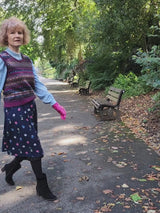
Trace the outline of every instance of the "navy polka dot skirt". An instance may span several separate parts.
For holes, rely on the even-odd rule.
[[[40,141],[37,134],[38,134],[37,129],[37,114],[36,105],[34,101],[33,101],[21,106],[8,108],[4,108],[5,119],[4,120],[4,130],[3,135],[2,152],[6,152],[10,155],[14,155],[16,157],[35,158],[39,158],[43,157],[43,150],[41,146]]]

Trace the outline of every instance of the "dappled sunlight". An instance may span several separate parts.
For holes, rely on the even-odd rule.
[[[82,144],[86,144],[87,140],[86,142],[86,137],[79,135],[73,135],[75,136],[71,136],[65,137],[67,136],[61,137],[60,138],[56,140],[56,144],[59,145],[63,146],[74,145]]]
[[[80,155],[86,155],[88,153],[87,149],[86,151],[82,151],[76,152],[75,156],[76,154],[77,156]]]
[[[42,136],[41,142],[43,143],[41,144],[46,144],[46,143],[51,145],[52,147],[54,143],[55,147],[56,145],[64,147],[62,146],[71,146],[83,144],[83,145],[87,145],[87,138],[84,136],[82,136],[78,134],[73,135],[71,134],[63,135],[65,134],[55,135],[51,134],[47,131],[45,131],[43,132],[43,138],[41,133],[40,135],[40,139]],[[45,135],[46,137],[45,139],[44,137]]]
[[[71,131],[75,129],[75,125],[67,124],[68,125],[63,125],[57,126],[52,129],[54,132],[61,131]]]
[[[80,128],[81,128],[79,124],[78,126],[73,124],[74,125],[70,124],[65,124],[63,125],[56,126],[52,128],[52,127],[49,129],[44,129],[40,131],[39,132],[40,137],[45,136],[43,135],[50,136],[54,136],[54,138],[57,134],[57,133],[62,135],[65,134],[66,136],[67,138],[69,134],[70,137],[70,133],[73,134],[71,133],[75,131]],[[67,136],[66,134],[67,132],[68,134]]]
[[[59,120],[60,119],[60,115],[59,114],[57,115],[51,115],[47,117],[40,118],[40,116],[38,119],[38,123],[42,122],[43,124],[46,120],[48,123],[49,119],[50,121],[53,120]]]
[[[68,83],[59,81],[53,80],[49,82],[50,79],[47,79],[47,83],[46,81],[45,84],[46,86],[57,85],[68,85]]]
[[[66,93],[73,93],[73,90],[49,90],[50,92],[56,94],[61,93],[59,94]],[[78,90],[74,90],[76,94],[76,91],[78,91]],[[78,92],[77,93],[78,95]]]
[[[30,186],[26,185],[28,186],[23,186],[22,188],[17,191],[16,192],[16,188],[13,189],[7,192],[5,192],[2,194],[0,194],[0,200],[1,202],[0,207],[3,207],[1,206],[4,202],[5,204],[7,199],[7,202],[8,206],[12,206],[13,203],[14,207],[16,205],[20,202],[22,202],[22,201],[27,199],[29,197],[34,195],[35,193],[34,189],[33,191],[33,186]],[[6,211],[8,207],[6,205]],[[17,194],[15,197],[15,193]],[[5,208],[4,205],[3,208]]]
[[[42,118],[38,118],[38,122],[42,122],[50,120],[53,120],[55,118],[53,117],[46,117],[48,118],[44,117]]]
[[[51,113],[41,113],[42,118],[43,117],[48,116],[50,116]]]
[[[66,82],[56,80],[52,79],[45,78],[41,76],[39,76],[39,79],[44,82],[46,86],[55,85],[68,85],[68,83]]]

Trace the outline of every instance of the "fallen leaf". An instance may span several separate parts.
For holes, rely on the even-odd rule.
[[[55,167],[49,167],[46,169],[51,170],[55,169],[53,168]]]
[[[160,166],[156,165],[154,165],[150,167],[153,168],[157,170],[158,171],[160,171]]]
[[[69,162],[71,160],[66,160],[68,159],[64,160],[64,162]]]
[[[135,194],[130,195],[131,199],[136,203],[142,200],[142,199],[139,195],[138,193],[133,193]]]
[[[102,168],[100,167],[98,167],[97,170],[102,170]]]
[[[113,192],[113,190],[107,189],[105,190],[103,190],[104,195],[105,194],[108,194]]]
[[[58,155],[60,155],[64,154],[64,152],[59,152]]]
[[[123,183],[122,188],[128,188],[130,187],[126,184],[124,184]]]
[[[89,177],[87,176],[81,176],[83,177],[79,178],[79,182],[85,181],[89,181]]]
[[[111,150],[112,153],[118,153],[118,150]]]
[[[59,180],[63,178],[62,177],[58,177],[55,179]]]
[[[125,194],[120,194],[119,197],[119,199],[124,199],[125,198]]]
[[[110,147],[114,150],[118,150],[118,147],[111,146],[113,147]]]
[[[160,192],[160,188],[154,188],[153,190]]]
[[[137,178],[136,177],[132,177],[131,180],[137,180]]]
[[[126,164],[128,163],[126,163],[122,161],[120,162],[112,161],[113,164],[119,168],[123,168],[128,165]]]
[[[111,210],[115,205],[114,203],[110,203],[106,205],[106,203],[102,208],[101,206],[101,211],[104,212],[110,212]]]
[[[77,197],[76,199],[80,201],[84,201],[85,197],[84,196],[82,197]]]
[[[16,186],[16,191],[20,190],[21,188],[22,190],[22,186]]]
[[[138,181],[143,182],[148,181],[145,179],[137,179]]]
[[[98,210],[94,210],[94,213],[102,213]]]
[[[61,211],[63,209],[59,207],[60,208],[56,208],[56,210]]]
[[[136,191],[136,189],[132,188],[129,189],[134,192]]]
[[[107,163],[108,162],[112,162],[113,158],[112,160],[112,157],[108,157]]]
[[[148,175],[147,180],[153,181],[158,180],[157,176],[153,174],[154,175],[150,174],[152,175]]]
[[[129,205],[125,205],[124,208],[129,209],[131,207]]]

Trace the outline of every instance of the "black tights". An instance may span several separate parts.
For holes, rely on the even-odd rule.
[[[30,161],[32,168],[33,171],[36,177],[36,179],[40,179],[43,178],[42,164],[41,159],[41,158],[37,160]]]
[[[29,160],[33,171],[36,177],[36,179],[40,179],[43,178],[42,163],[41,158],[35,159],[37,158],[31,159],[33,158],[28,159],[24,157],[15,157],[13,161],[11,161],[17,164],[19,164],[24,160]]]

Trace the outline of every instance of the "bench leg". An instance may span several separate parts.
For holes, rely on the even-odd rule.
[[[81,95],[87,95],[88,94],[86,89],[84,88],[80,88],[79,93]]]
[[[113,108],[109,107],[110,108],[106,108],[100,111],[100,114],[101,120],[109,120],[107,121],[111,120],[115,120],[119,117],[117,116],[118,114],[117,115],[118,112],[119,111]]]
[[[84,91],[82,87],[79,91],[79,94],[82,95],[83,95]]]
[[[82,95],[82,89],[79,89],[79,94]]]
[[[94,107],[94,114],[98,114],[98,111],[96,107]]]

